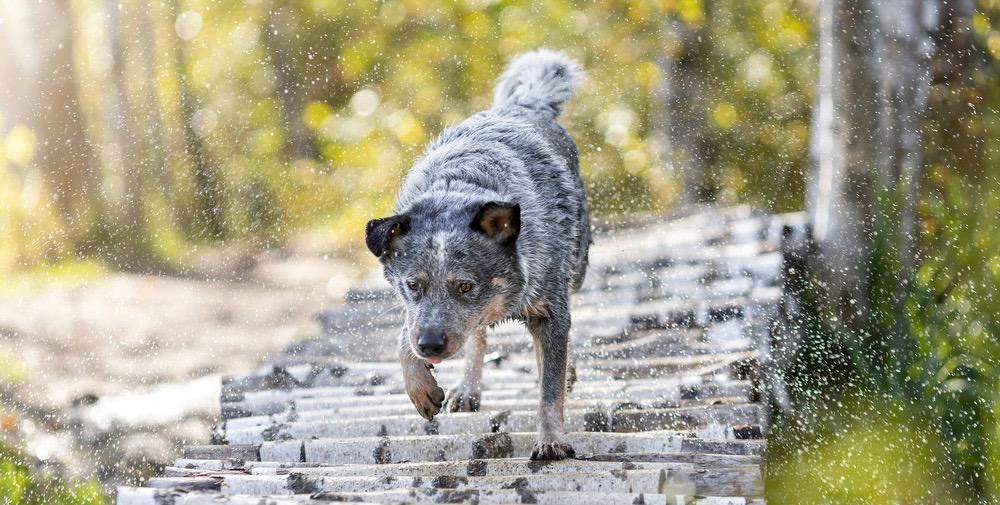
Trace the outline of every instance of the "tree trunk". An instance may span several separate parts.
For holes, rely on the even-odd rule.
[[[182,42],[177,42],[174,46],[177,71],[179,78],[179,97],[186,148],[193,162],[194,195],[196,215],[201,233],[211,238],[223,238],[226,234],[223,185],[217,164],[208,151],[202,139],[195,130],[192,122],[196,109],[195,99],[188,78],[188,56]],[[168,2],[170,19],[175,19],[177,12],[175,1]]]
[[[819,251],[817,270],[829,289],[830,301],[837,304],[842,320],[857,327],[865,323],[871,307],[869,261],[876,250],[899,268],[901,278],[894,288],[895,322],[904,325],[903,310],[907,286],[916,271],[916,215],[924,169],[922,134],[928,101],[932,59],[937,50],[934,35],[942,19],[940,0],[824,0],[820,7],[820,51],[816,107],[814,111],[811,150],[814,168],[809,180],[807,202],[813,236]],[[876,234],[893,233],[882,238]]]
[[[269,9],[263,38],[268,61],[274,72],[277,88],[276,92],[280,100],[283,131],[287,134],[284,152],[289,161],[304,158],[317,158],[319,154],[314,141],[314,136],[302,119],[302,115],[310,97],[307,91],[315,86],[306,86],[306,80],[296,73],[296,63],[303,55],[297,54],[289,40],[296,37],[297,24],[290,6],[274,5]]]
[[[932,69],[933,85],[929,103],[930,117],[934,123],[930,131],[934,141],[933,151],[928,154],[930,163],[943,165],[953,169],[976,187],[981,184],[988,173],[987,164],[980,145],[981,136],[975,127],[969,127],[968,112],[982,110],[984,99],[981,93],[976,92],[975,75],[986,63],[977,59],[988,56],[977,51],[974,42],[974,32],[971,25],[976,5],[975,0],[945,0],[942,4],[941,22],[936,35],[936,42],[941,56],[934,59]]]
[[[711,64],[711,45],[707,27],[711,17],[711,0],[705,2],[706,20],[699,26],[691,26],[679,19],[673,18],[668,29],[673,41],[672,46],[667,52],[664,82],[667,116],[665,120],[670,153],[675,169],[679,172],[682,186],[682,202],[689,205],[699,204],[711,201],[717,191],[717,182],[709,170],[713,160],[713,153],[707,129],[708,103],[705,93],[711,87],[709,68]]]
[[[871,251],[868,241],[872,232],[871,186],[870,167],[874,164],[873,147],[875,79],[868,71],[864,60],[871,27],[864,13],[864,0],[824,0],[820,6],[819,64],[817,80],[817,99],[813,114],[811,149],[814,167],[808,183],[807,206],[814,239],[822,256],[821,268],[831,275],[825,275],[832,301],[840,307],[842,317],[850,321],[866,311],[867,301],[861,294],[865,291],[865,259]]]
[[[144,156],[149,165],[151,180],[156,180],[156,185],[169,205],[173,205],[169,157],[168,136],[164,134],[163,113],[157,91],[157,79],[156,36],[152,9],[145,5],[144,1],[133,0],[130,5],[129,14],[134,23],[137,42],[134,46],[139,77],[134,93],[129,94],[134,98],[138,97],[138,104],[133,98],[132,107],[138,120],[143,126],[141,138]]]
[[[16,125],[26,125],[36,135],[35,152],[32,163],[41,173],[53,197],[71,241],[87,233],[87,225],[96,196],[97,174],[94,149],[87,136],[81,111],[73,62],[75,19],[68,0],[4,0],[0,5],[0,15],[5,21],[0,36],[6,50],[0,50],[0,90],[0,111],[3,115],[0,134],[5,134]]]
[[[113,60],[109,75],[105,75],[102,83],[104,100],[102,109],[104,137],[102,156],[107,172],[106,197],[108,201],[106,223],[112,242],[121,247],[120,257],[115,259],[121,267],[130,269],[141,267],[144,262],[145,197],[143,185],[144,160],[139,149],[141,134],[135,115],[135,110],[128,105],[128,61],[130,56],[127,43],[134,28],[128,22],[129,7],[114,0],[109,0],[103,5],[108,20],[107,49]]]

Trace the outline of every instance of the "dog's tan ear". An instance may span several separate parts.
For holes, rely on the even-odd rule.
[[[476,214],[471,224],[471,228],[496,240],[502,244],[508,245],[514,243],[520,231],[520,207],[517,203],[497,202],[490,202],[483,205]]]
[[[372,220],[367,223],[366,228],[366,244],[369,250],[377,257],[382,258],[390,249],[392,240],[404,234],[409,230],[410,220],[409,216],[405,215],[397,215],[390,217]]]

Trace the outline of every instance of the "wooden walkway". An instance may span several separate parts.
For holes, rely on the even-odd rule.
[[[141,488],[119,487],[118,505],[400,503],[675,504],[728,504],[763,503],[762,461],[765,451],[768,348],[781,294],[782,259],[778,250],[784,225],[800,221],[799,215],[763,216],[738,208],[707,211],[682,219],[597,236],[586,285],[574,298],[573,335],[577,381],[567,403],[566,424],[579,459],[548,463],[527,460],[533,442],[537,392],[534,356],[526,330],[511,322],[490,333],[481,412],[442,414],[429,422],[417,416],[405,393],[393,354],[402,316],[390,293],[383,289],[353,291],[345,308],[320,315],[326,335],[293,345],[249,374],[227,380],[223,387],[223,419],[215,429],[216,445],[185,448],[183,458]],[[434,368],[439,381],[445,389],[460,378],[462,360],[451,360]]]

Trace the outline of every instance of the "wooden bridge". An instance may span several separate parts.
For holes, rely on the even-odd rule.
[[[394,352],[401,320],[400,309],[387,289],[354,290],[343,308],[320,315],[324,336],[295,344],[251,373],[227,380],[223,386],[222,419],[214,431],[215,445],[187,447],[182,457],[143,487],[119,487],[118,505],[401,503],[674,504],[763,504],[768,404],[775,394],[771,347],[782,308],[783,259],[780,251],[782,236],[802,224],[802,215],[760,216],[744,208],[705,211],[682,219],[621,230],[596,237],[587,283],[574,299],[572,336],[577,380],[567,403],[566,425],[579,458],[560,462],[531,462],[527,458],[533,445],[538,391],[531,341],[522,325],[501,325],[490,333],[481,412],[440,414],[429,422],[417,415],[405,394]],[[462,362],[454,359],[434,368],[439,382],[446,388],[460,378]]]

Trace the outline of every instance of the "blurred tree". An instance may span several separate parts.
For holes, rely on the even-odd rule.
[[[584,174],[597,219],[636,212],[660,212],[684,197],[679,188],[696,188],[694,200],[717,196],[726,203],[744,201],[783,211],[800,207],[811,78],[811,2],[803,0],[752,0],[746,3],[638,0],[618,2],[521,1],[333,2],[326,0],[158,0],[67,0],[66,58],[74,65],[64,98],[78,93],[76,121],[59,121],[71,147],[92,138],[63,163],[79,178],[61,183],[76,202],[79,232],[45,234],[56,251],[50,262],[93,254],[116,268],[152,270],[166,268],[157,258],[180,264],[200,244],[239,241],[263,246],[277,244],[296,229],[323,229],[356,246],[363,220],[388,208],[400,179],[426,142],[446,126],[489,106],[492,85],[505,62],[519,52],[542,46],[569,49],[591,76],[567,111],[566,123],[579,143]],[[38,214],[32,199],[17,199],[23,190],[8,185],[0,197],[24,207],[18,215]],[[44,260],[9,252],[31,242],[20,238],[0,245],[0,255],[28,264]],[[44,218],[44,229],[69,229],[58,216]],[[21,217],[7,229],[28,230]],[[11,90],[11,98],[39,90]],[[58,193],[48,181],[41,194]],[[665,46],[674,57],[663,63]]]
[[[954,34],[941,32],[956,25],[947,19],[972,16],[971,2],[931,0],[824,0],[820,10],[820,57],[811,149],[814,165],[807,198],[813,234],[823,258],[817,263],[843,319],[857,326],[867,323],[872,303],[862,295],[870,291],[867,261],[878,251],[891,256],[901,267],[902,277],[888,296],[897,304],[892,316],[900,324],[905,324],[902,303],[917,266],[917,209],[925,167],[923,135],[935,56],[949,60],[951,54],[938,51],[942,40],[953,40]]]
[[[1000,93],[996,60],[1000,59],[999,3],[988,0],[979,4],[964,0],[826,0],[820,4],[820,64],[811,145],[814,167],[809,179],[808,212],[819,255],[808,255],[819,282],[809,282],[799,298],[803,316],[788,324],[792,338],[799,337],[798,359],[787,372],[793,384],[793,411],[775,417],[768,470],[774,478],[769,499],[792,497],[807,504],[846,501],[842,494],[865,488],[847,473],[822,477],[832,485],[803,498],[800,477],[816,466],[795,467],[826,451],[831,441],[856,428],[871,429],[900,414],[908,426],[929,431],[912,439],[933,451],[927,471],[939,488],[924,493],[936,503],[995,503],[999,486],[997,393],[998,333],[997,256],[997,179],[987,171],[996,164],[995,129]],[[843,458],[824,456],[836,465],[869,476],[884,462],[864,449]],[[863,501],[867,503],[898,503],[897,487],[890,485]],[[848,408],[850,419],[834,420],[827,416],[855,400],[868,405]]]
[[[830,284],[831,297],[843,306],[843,317],[856,321],[866,310],[867,300],[855,298],[864,290],[865,258],[871,251],[868,242],[872,235],[871,189],[873,184],[875,112],[875,78],[866,67],[865,55],[873,27],[866,13],[866,0],[825,0],[820,4],[819,23],[819,65],[810,148],[814,164],[808,187],[807,203],[813,235],[822,252]]]
[[[226,236],[224,196],[221,169],[206,146],[202,137],[197,130],[196,115],[198,111],[190,74],[191,63],[188,50],[180,40],[172,44],[175,54],[173,60],[175,65],[178,84],[177,89],[177,97],[179,102],[186,150],[193,161],[193,202],[194,212],[191,219],[193,235],[215,239],[220,239]],[[168,4],[169,19],[179,19],[176,4],[177,0],[171,0]],[[206,118],[202,121],[210,121]]]
[[[976,0],[944,0],[941,5],[940,27],[933,35],[939,56],[931,61],[932,81],[928,97],[928,108],[930,112],[925,119],[927,125],[924,129],[925,153],[929,165],[948,166],[977,186],[982,187],[986,173],[983,141],[984,133],[977,121],[969,121],[973,117],[981,117],[987,97],[982,91],[984,78],[991,70],[991,59],[987,44],[977,44],[972,24],[977,10]],[[992,10],[1000,7],[996,2],[989,1],[982,4],[992,6]]]
[[[104,215],[98,223],[100,238],[108,243],[95,244],[113,262],[127,269],[138,269],[149,259],[144,247],[145,199],[143,181],[146,165],[139,150],[139,142],[143,135],[139,119],[148,106],[146,101],[139,107],[131,107],[129,101],[129,66],[135,50],[144,45],[141,41],[137,44],[129,44],[136,36],[142,37],[130,16],[135,5],[115,0],[106,0],[100,7],[108,28],[104,33],[104,47],[100,48],[110,64],[98,76],[102,85],[102,105],[99,109],[100,125],[93,130],[100,133],[102,167],[106,170],[102,182],[102,192],[105,201],[100,209]]]
[[[304,63],[297,56],[305,51],[295,42],[301,39],[299,23],[301,18],[296,15],[297,9],[291,5],[281,5],[276,2],[267,9],[266,18],[263,25],[263,37],[267,55],[267,61],[274,73],[276,93],[281,103],[282,126],[286,132],[285,153],[289,160],[319,157],[313,134],[309,129],[303,117],[306,105],[315,100],[324,98],[314,85],[321,77],[315,75],[311,76],[300,73],[298,67]],[[310,55],[306,62],[314,60],[316,55]],[[326,60],[331,55],[325,55],[321,60]],[[309,48],[310,52],[317,49]]]
[[[707,203],[714,200],[718,189],[718,177],[714,170],[717,160],[714,153],[716,147],[709,137],[709,113],[711,104],[705,94],[713,85],[711,77],[715,61],[713,57],[712,34],[708,27],[713,21],[713,0],[704,0],[704,13],[686,20],[679,14],[670,17],[667,29],[668,44],[664,76],[666,103],[666,116],[664,120],[668,136],[672,165],[680,175],[682,187],[682,202],[689,204]]]
[[[76,73],[74,69],[74,21],[69,0],[9,0],[0,4],[0,13],[7,21],[0,33],[5,47],[18,49],[0,51],[0,75],[5,76],[0,85],[0,134],[5,134],[20,126],[29,128],[34,133],[33,152],[22,169],[22,177],[33,169],[41,172],[52,200],[57,206],[63,229],[72,242],[85,237],[94,219],[91,209],[97,198],[97,166],[95,152],[88,138],[77,90]]]

